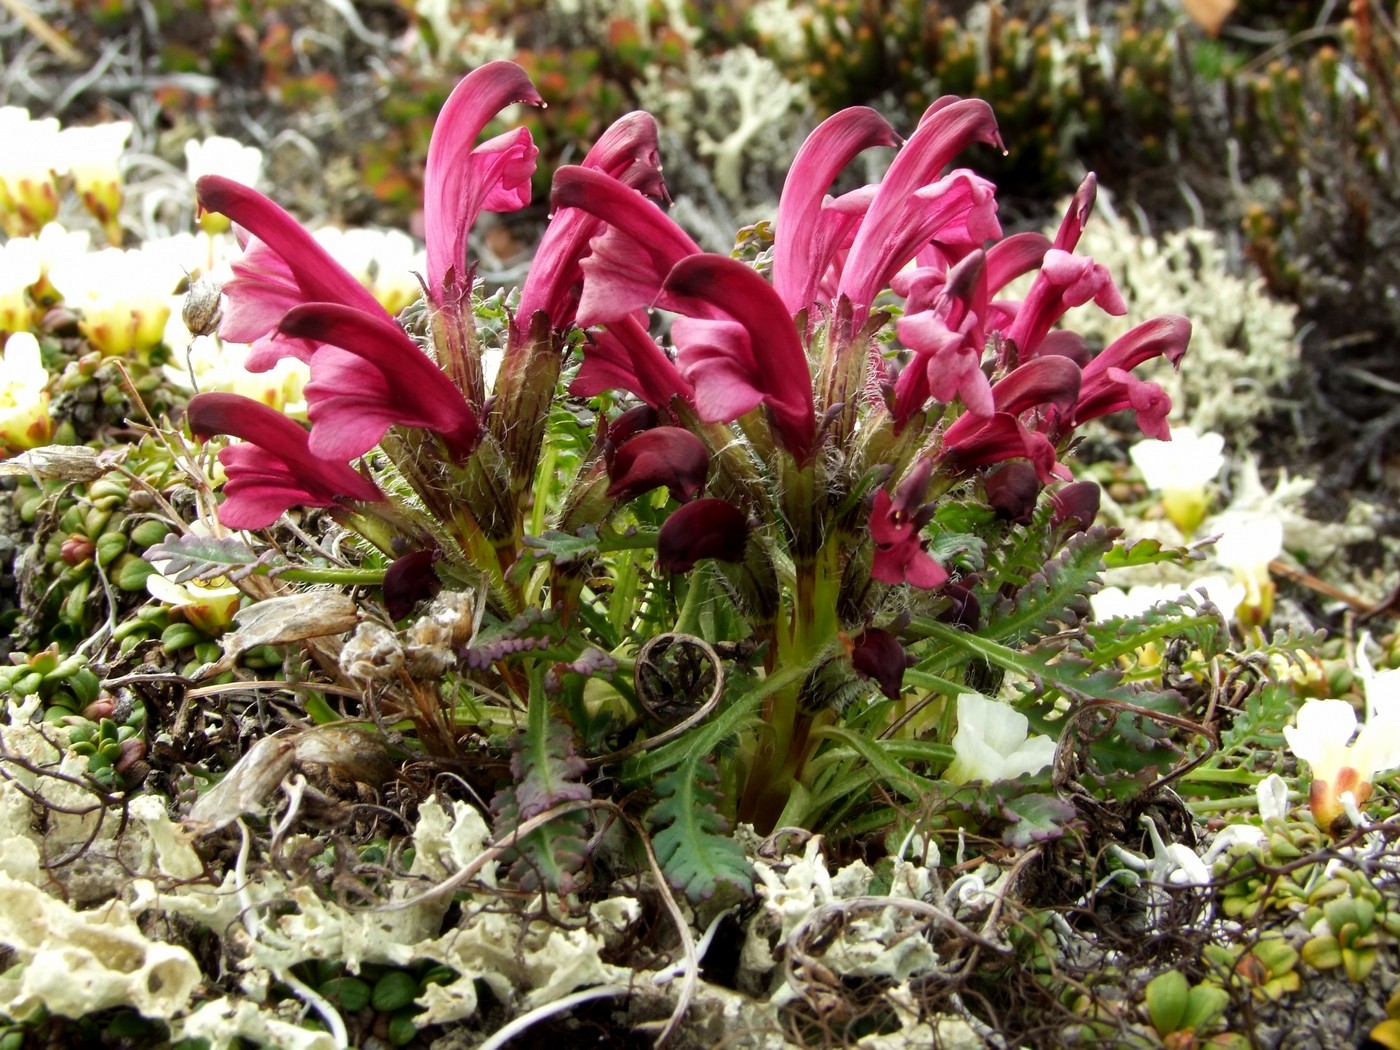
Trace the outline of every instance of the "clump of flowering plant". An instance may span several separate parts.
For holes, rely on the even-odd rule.
[[[481,210],[511,210],[527,203],[536,150],[523,128],[477,143],[485,124],[508,103],[542,101],[519,67],[496,61],[465,77],[440,114],[426,163],[426,300],[396,320],[293,219],[259,192],[215,175],[199,180],[200,203],[241,227],[246,250],[227,285],[221,337],[251,343],[250,369],[290,356],[309,362],[308,430],[268,408],[230,394],[199,394],[188,407],[193,432],[241,437],[219,454],[228,478],[219,518],[231,529],[264,529],[293,507],[320,507],[367,540],[366,564],[383,566],[383,602],[395,620],[438,591],[475,591],[475,634],[454,646],[456,672],[479,722],[512,725],[516,707],[528,713],[497,816],[516,823],[589,797],[576,747],[613,751],[624,781],[654,785],[658,851],[673,877],[700,894],[737,872],[732,856],[706,839],[728,814],[767,828],[832,819],[881,776],[915,798],[934,782],[902,767],[946,768],[957,704],[974,661],[1057,675],[1053,652],[1019,653],[1082,615],[1112,535],[1093,527],[1098,489],[1074,480],[1064,461],[1080,423],[1129,409],[1146,435],[1168,439],[1166,395],[1133,370],[1157,356],[1180,362],[1191,328],[1182,316],[1151,318],[1097,353],[1056,323],[1069,308],[1092,301],[1113,313],[1125,309],[1107,270],[1073,251],[1093,206],[1094,178],[1085,180],[1053,240],[1034,233],[1002,236],[993,184],[966,168],[944,169],[970,145],[1001,145],[991,109],[979,100],[939,99],[906,141],[873,109],[846,109],[821,124],[796,156],[772,226],[749,231],[734,257],[705,253],[667,214],[652,118],[636,112],[616,122],[582,161],[555,174],[551,221],[513,312],[475,301],[466,235]],[[583,859],[566,813],[519,871],[564,887]],[[882,180],[832,198],[827,191],[857,154],[878,147],[897,151]],[[664,636],[699,646],[708,668],[667,678],[647,644]],[[1036,274],[1023,302],[1001,297],[1009,281]],[[503,364],[488,390],[483,355],[499,348]],[[665,344],[652,335],[658,311],[673,317]],[[719,714],[693,712],[713,686]],[[658,721],[686,724],[650,743]],[[598,700],[600,682],[630,713]]]

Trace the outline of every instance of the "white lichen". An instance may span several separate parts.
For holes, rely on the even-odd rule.
[[[1174,312],[1191,317],[1193,328],[1189,349],[1178,374],[1166,368],[1153,369],[1150,378],[1164,386],[1173,401],[1171,420],[1189,425],[1199,432],[1222,430],[1240,444],[1248,444],[1257,434],[1258,422],[1279,408],[1278,400],[1299,368],[1299,344],[1295,324],[1296,307],[1270,297],[1261,278],[1243,275],[1220,232],[1191,227],[1157,236],[1141,236],[1111,209],[1101,192],[1099,205],[1076,251],[1109,268],[1129,309],[1123,317],[1113,317],[1099,310],[1079,308],[1066,315],[1065,326],[1081,333],[1092,343],[1105,345],[1145,318]]]

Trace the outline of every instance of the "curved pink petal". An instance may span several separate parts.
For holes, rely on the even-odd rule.
[[[467,160],[471,170],[468,181],[485,188],[478,211],[507,212],[515,211],[529,205],[531,197],[531,182],[535,169],[538,152],[528,128],[518,127],[488,140],[474,149]]]
[[[204,393],[191,399],[186,416],[192,431],[202,437],[220,433],[241,438],[246,444],[228,446],[219,455],[228,476],[224,489],[226,498],[219,511],[220,521],[232,528],[263,528],[273,523],[282,512],[294,506],[330,506],[343,500],[371,502],[383,499],[380,490],[346,463],[318,457],[309,450],[309,432],[281,413],[249,398],[227,393]]]
[[[1007,236],[987,250],[985,277],[988,296],[994,296],[1013,280],[1038,268],[1052,243],[1039,232],[1026,232]]]
[[[609,323],[653,304],[670,269],[684,257],[701,253],[698,245],[650,199],[601,172],[577,166],[563,166],[556,171],[551,198],[554,209],[577,208],[603,221],[609,229],[590,241],[591,253],[580,262],[585,277],[575,322],[581,326]]]
[[[1108,270],[1088,257],[1077,256],[1053,247],[1047,250],[1036,278],[1013,322],[1004,332],[1004,338],[1015,344],[1021,361],[1037,354],[1041,342],[1051,327],[1068,309],[1093,301],[1111,315],[1123,315],[1127,309]]]
[[[974,468],[1005,460],[1023,458],[1030,461],[1042,483],[1047,484],[1057,478],[1069,478],[1069,471],[1058,461],[1055,447],[1043,433],[1030,430],[1015,416],[1004,412],[998,412],[986,419],[964,415],[944,434],[941,458],[952,474],[961,474]],[[964,427],[958,427],[965,420],[971,421]]]
[[[1096,198],[1097,184],[1096,175],[1090,171],[1077,188],[1055,237],[1052,247],[1071,253],[1077,245],[1093,209]]]
[[[694,385],[697,407],[707,421],[727,421],[738,417],[731,410],[745,403],[753,408],[752,395],[757,394],[771,411],[781,442],[799,462],[806,462],[812,453],[816,430],[810,371],[806,355],[785,307],[771,286],[754,269],[735,259],[712,254],[691,255],[675,265],[665,282],[665,305],[683,315],[673,327],[681,373]]]
[[[217,175],[206,175],[196,182],[200,205],[207,211],[223,214],[252,235],[241,258],[233,264],[234,278],[224,285],[227,304],[219,335],[231,341],[253,343],[273,331],[287,309],[306,302],[333,302],[388,316],[370,292],[323,248],[291,215],[264,195],[240,183]],[[306,361],[310,348],[290,341],[279,344],[264,344],[265,353],[256,354],[249,365],[255,370],[270,368],[280,356],[297,356]]]
[[[675,396],[694,405],[695,390],[651,336],[638,316],[633,314],[612,322],[607,329],[591,332],[591,342],[584,347],[584,361],[570,389],[571,394],[589,396],[611,390],[622,390],[632,393],[654,408],[665,408]]]
[[[439,300],[449,272],[459,279],[466,260],[466,234],[490,199],[497,208],[528,197],[528,182],[533,173],[535,149],[526,129],[517,129],[484,145],[480,154],[473,157],[478,136],[502,108],[517,102],[544,104],[525,71],[513,62],[496,61],[477,68],[459,82],[440,111],[432,133],[424,173],[424,219],[427,243],[429,285]]]
[[[791,316],[809,305],[835,247],[817,236],[823,210],[823,198],[834,179],[856,155],[873,146],[898,146],[899,137],[881,114],[867,107],[852,107],[841,111],[826,119],[809,135],[790,166],[783,188],[775,220],[773,258],[773,285]]]
[[[581,209],[569,208],[555,214],[540,242],[521,291],[517,313],[519,327],[528,326],[537,311],[547,313],[552,330],[562,330],[574,323],[583,273],[580,263],[592,238],[603,230],[604,221]],[[668,199],[660,169],[656,123],[649,113],[636,110],[618,119],[605,131],[585,157],[582,166],[600,172],[652,198]]]
[[[1083,368],[1086,394],[1096,378],[1112,367],[1130,371],[1145,362],[1159,356],[1165,357],[1177,368],[1188,346],[1192,330],[1192,322],[1182,315],[1168,314],[1151,319],[1136,326],[1110,344]]]
[[[375,446],[391,424],[419,427],[437,432],[460,460],[470,454],[479,435],[479,422],[460,392],[393,320],[334,304],[318,303],[296,308],[283,319],[281,331],[327,344],[312,359],[312,378],[305,390],[312,426],[311,449],[320,456],[353,458]]]
[[[908,257],[890,260],[886,248],[898,240],[906,218],[905,209],[914,192],[936,181],[944,166],[963,149],[977,141],[1001,147],[992,108],[982,100],[945,97],[931,105],[920,125],[898,154],[881,182],[853,243],[837,291],[848,298],[856,310],[857,325],[878,293],[887,283],[892,270],[903,266]]]
[[[1028,361],[1014,369],[991,387],[996,411],[1018,415],[1033,407],[1048,405],[1066,412],[1077,403],[1080,394],[1082,373],[1078,365],[1068,357],[1052,355]]]

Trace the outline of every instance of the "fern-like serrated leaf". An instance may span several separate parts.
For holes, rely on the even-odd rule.
[[[512,741],[513,752],[510,768],[516,782],[498,792],[491,802],[497,840],[503,839],[523,823],[562,803],[592,799],[591,787],[579,781],[587,765],[574,751],[572,730],[565,721],[549,718],[548,705],[539,697],[532,697],[528,727]],[[544,887],[554,892],[571,893],[574,878],[586,859],[587,813],[575,812],[560,815],[520,839],[502,858],[511,865],[511,876],[526,890]]]
[[[543,889],[559,893],[570,893],[576,889],[575,877],[582,868],[587,857],[588,815],[584,812],[564,813],[517,840],[511,848],[503,852],[502,861],[508,865],[508,875],[520,888],[528,892]],[[521,817],[515,787],[508,787],[497,793],[490,806],[496,815],[495,826],[498,841],[506,837],[526,819]]]
[[[989,612],[986,633],[1000,641],[1012,646],[1023,644],[1039,635],[1079,623],[1088,613],[1088,597],[1099,589],[1101,582],[1102,559],[1118,534],[1118,530],[1096,525],[1070,538],[1058,556],[1033,575],[1011,598],[998,601]]]
[[[586,768],[586,762],[574,752],[572,731],[568,724],[560,720],[547,723],[541,740],[534,740],[531,732],[522,733],[513,741],[514,753],[511,760],[511,772],[516,777],[515,794],[521,820],[526,820],[560,803],[570,801],[586,801],[592,797],[589,786],[578,781]]]
[[[1159,540],[1151,538],[1139,538],[1115,544],[1104,556],[1105,568],[1124,568],[1164,562],[1185,565],[1189,562],[1203,560],[1205,553],[1199,546],[1164,546]]]
[[[144,556],[147,561],[164,564],[163,574],[179,584],[195,579],[206,579],[224,575],[238,576],[240,570],[244,575],[266,565],[267,561],[234,536],[223,537],[170,534],[162,542],[148,548]]]
[[[658,801],[647,814],[648,823],[657,830],[653,839],[653,847],[668,881],[694,902],[711,897],[721,884],[729,884],[748,894],[752,888],[753,872],[739,844],[727,835],[728,825],[715,809],[720,797],[715,787],[719,779],[713,762],[707,758],[686,761],[655,784]]]

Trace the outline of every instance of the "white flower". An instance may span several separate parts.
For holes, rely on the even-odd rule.
[[[156,571],[146,578],[146,589],[153,597],[179,610],[187,622],[209,635],[218,635],[231,623],[241,601],[241,592],[222,577],[206,582],[194,580],[181,584],[164,575],[164,570],[169,563],[165,560],[149,559]],[[193,534],[203,536],[209,535],[208,529],[197,523],[190,528]]]
[[[55,217],[59,203],[57,177],[67,171],[67,158],[59,140],[60,125],[56,119],[31,120],[27,110],[19,107],[0,107],[0,141],[5,145],[0,151],[0,214],[7,233],[14,237],[34,233]]]
[[[48,279],[48,275],[54,266],[74,258],[81,258],[89,252],[92,234],[86,230],[70,231],[57,222],[50,222],[40,230],[36,239],[40,275],[31,291],[36,301],[49,305],[61,297]]]
[[[1245,587],[1238,609],[1240,622],[1245,626],[1259,626],[1267,621],[1272,609],[1274,590],[1269,565],[1282,554],[1283,528],[1278,517],[1262,515],[1224,515],[1216,522],[1221,532],[1215,544],[1215,556],[1218,562],[1232,570],[1237,581]]]
[[[241,594],[237,587],[230,585],[217,586],[194,581],[184,584],[178,584],[161,574],[153,573],[146,578],[146,588],[153,597],[181,611],[186,621],[206,634],[215,635],[228,626],[239,606]]]
[[[154,245],[145,249],[109,249],[56,263],[48,276],[67,304],[80,312],[79,328],[95,348],[106,356],[141,354],[160,344],[171,309],[171,295],[185,275],[169,249]]]
[[[1215,544],[1215,558],[1223,565],[1234,570],[1237,576],[1249,578],[1268,578],[1268,565],[1282,554],[1283,532],[1281,521],[1275,516],[1241,514],[1222,516],[1216,523],[1221,532]]]
[[[1208,487],[1224,466],[1222,434],[1207,433],[1198,437],[1190,427],[1173,427],[1170,442],[1151,439],[1135,443],[1128,452],[1149,488],[1160,493],[1167,516],[1186,535],[1191,535],[1204,519],[1210,500]]]
[[[185,143],[186,171],[192,183],[205,175],[217,174],[248,186],[256,188],[261,180],[264,158],[261,151],[230,138],[212,136],[203,140],[190,140]],[[231,226],[230,220],[221,214],[207,212],[200,215],[198,220],[200,228],[211,236],[227,232]]]
[[[1116,587],[1106,587],[1090,597],[1090,603],[1095,619],[1100,621],[1118,617],[1134,617],[1146,612],[1161,602],[1175,600],[1184,597],[1205,598],[1215,605],[1227,622],[1231,620],[1238,604],[1244,596],[1246,590],[1241,584],[1228,582],[1223,576],[1213,575],[1198,579],[1186,585],[1165,584],[1151,585],[1135,585],[1126,591]]]
[[[283,358],[267,371],[256,373],[248,371],[244,365],[248,352],[246,345],[224,342],[216,336],[191,337],[177,310],[172,313],[166,327],[164,342],[173,349],[177,361],[184,355],[184,363],[164,365],[164,374],[173,385],[189,391],[214,391],[238,393],[290,414],[305,414],[304,388],[310,377],[309,365],[295,358]]]
[[[52,423],[48,415],[49,396],[46,390],[49,376],[42,363],[39,346],[34,336],[26,331],[10,335],[5,343],[3,356],[0,360],[0,456],[44,445],[52,436]]]
[[[1367,722],[1379,717],[1400,718],[1400,668],[1376,672],[1365,652],[1370,640],[1369,632],[1363,632],[1357,644],[1357,671],[1363,683],[1367,706]]]
[[[1053,760],[1057,743],[1047,735],[1028,736],[1029,720],[1008,705],[971,692],[960,694],[957,701],[958,727],[952,741],[956,757],[945,774],[945,779],[957,784],[979,779],[988,782],[1010,779],[1023,774],[1039,771]]]
[[[1371,782],[1376,774],[1400,766],[1400,715],[1384,714],[1368,720],[1358,733],[1356,713],[1348,702],[1336,699],[1309,699],[1298,710],[1295,725],[1282,728],[1288,747],[1296,757],[1308,763],[1313,777],[1310,792],[1310,802],[1314,818],[1323,828],[1330,828],[1348,808],[1364,803],[1371,793]]]
[[[264,158],[261,150],[244,144],[234,139],[218,136],[211,136],[203,140],[190,140],[185,143],[186,169],[189,178],[193,183],[206,174],[216,174],[251,187],[256,187],[261,179]]]
[[[426,252],[418,247],[412,238],[401,231],[389,229],[358,229],[342,230],[332,226],[315,231],[316,240],[363,285],[390,314],[396,314],[422,295],[422,287],[415,274],[426,272]]]
[[[130,122],[118,121],[89,126],[65,128],[60,134],[60,144],[67,157],[67,167],[73,179],[75,190],[86,208],[107,230],[110,243],[120,244],[121,234],[117,219],[122,199],[122,177],[119,161],[134,128]]]
[[[30,330],[33,312],[29,289],[42,278],[39,243],[32,237],[15,237],[0,246],[0,332],[24,332]]]

